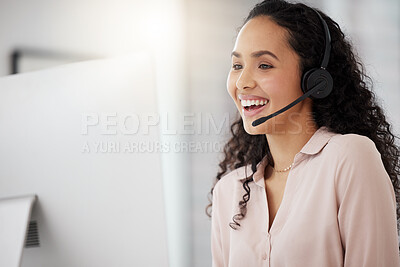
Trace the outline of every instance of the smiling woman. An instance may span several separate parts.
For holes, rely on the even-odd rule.
[[[232,55],[232,67],[227,82],[228,92],[236,104],[240,113],[243,117],[244,126],[247,132],[251,134],[261,134],[273,131],[272,126],[278,125],[288,119],[289,115],[294,113],[302,115],[302,121],[310,120],[311,106],[310,99],[307,99],[292,109],[278,118],[259,127],[252,127],[251,123],[256,117],[254,116],[261,112],[266,115],[275,111],[302,95],[300,77],[300,70],[299,57],[287,42],[289,33],[282,27],[278,25],[267,16],[258,16],[246,23],[239,33]],[[254,109],[245,109],[240,101],[243,97],[250,101],[262,98],[267,100],[268,104],[262,108]]]
[[[249,14],[237,37],[232,54],[232,65],[227,81],[227,89],[241,117],[231,125],[232,137],[224,148],[225,158],[219,165],[221,169],[216,178],[216,183],[211,190],[212,202],[207,208],[212,208],[212,250],[213,266],[305,266],[309,267],[332,266],[378,266],[385,267],[400,266],[397,223],[400,213],[400,189],[398,177],[400,173],[399,149],[383,111],[376,102],[374,93],[369,85],[369,79],[338,24],[322,12],[301,4],[291,4],[281,0],[271,0],[258,3]],[[316,89],[321,90],[330,86],[323,98],[312,95],[290,106],[294,101]],[[289,106],[286,111],[254,127],[254,121]],[[307,86],[310,79],[317,85]],[[316,73],[316,77],[311,78],[310,71]],[[323,77],[332,77],[332,81]]]

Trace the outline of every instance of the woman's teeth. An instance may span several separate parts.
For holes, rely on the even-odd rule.
[[[268,100],[241,100],[241,105],[244,107],[249,107],[253,105],[259,106],[260,105],[264,105],[268,103]]]

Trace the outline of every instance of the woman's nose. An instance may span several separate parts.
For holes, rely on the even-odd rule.
[[[249,88],[253,88],[255,85],[256,84],[252,74],[250,70],[248,70],[245,68],[243,68],[236,82],[236,87],[239,89],[244,90]]]

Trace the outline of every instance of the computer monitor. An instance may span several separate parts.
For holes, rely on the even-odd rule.
[[[9,76],[0,79],[0,198],[11,198],[26,195],[36,195],[37,199],[33,207],[31,221],[38,231],[38,240],[23,250],[21,267],[110,267],[155,266],[160,267],[168,265],[166,223],[163,196],[159,131],[155,122],[157,116],[155,71],[152,57],[144,52],[133,55],[70,64],[41,71]]]

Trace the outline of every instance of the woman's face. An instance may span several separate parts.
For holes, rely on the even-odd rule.
[[[301,76],[299,68],[299,57],[290,47],[287,41],[288,34],[286,30],[271,20],[266,16],[260,16],[250,20],[243,26],[238,35],[232,54],[232,64],[227,81],[227,89],[238,109],[242,117],[246,132],[250,134],[261,134],[281,132],[286,129],[293,128],[293,124],[299,126],[298,119],[311,109],[311,100],[307,99],[303,101],[281,114],[268,120],[264,123],[255,127],[251,125],[254,120],[272,114],[290,103],[303,94],[300,87],[301,81]]]

